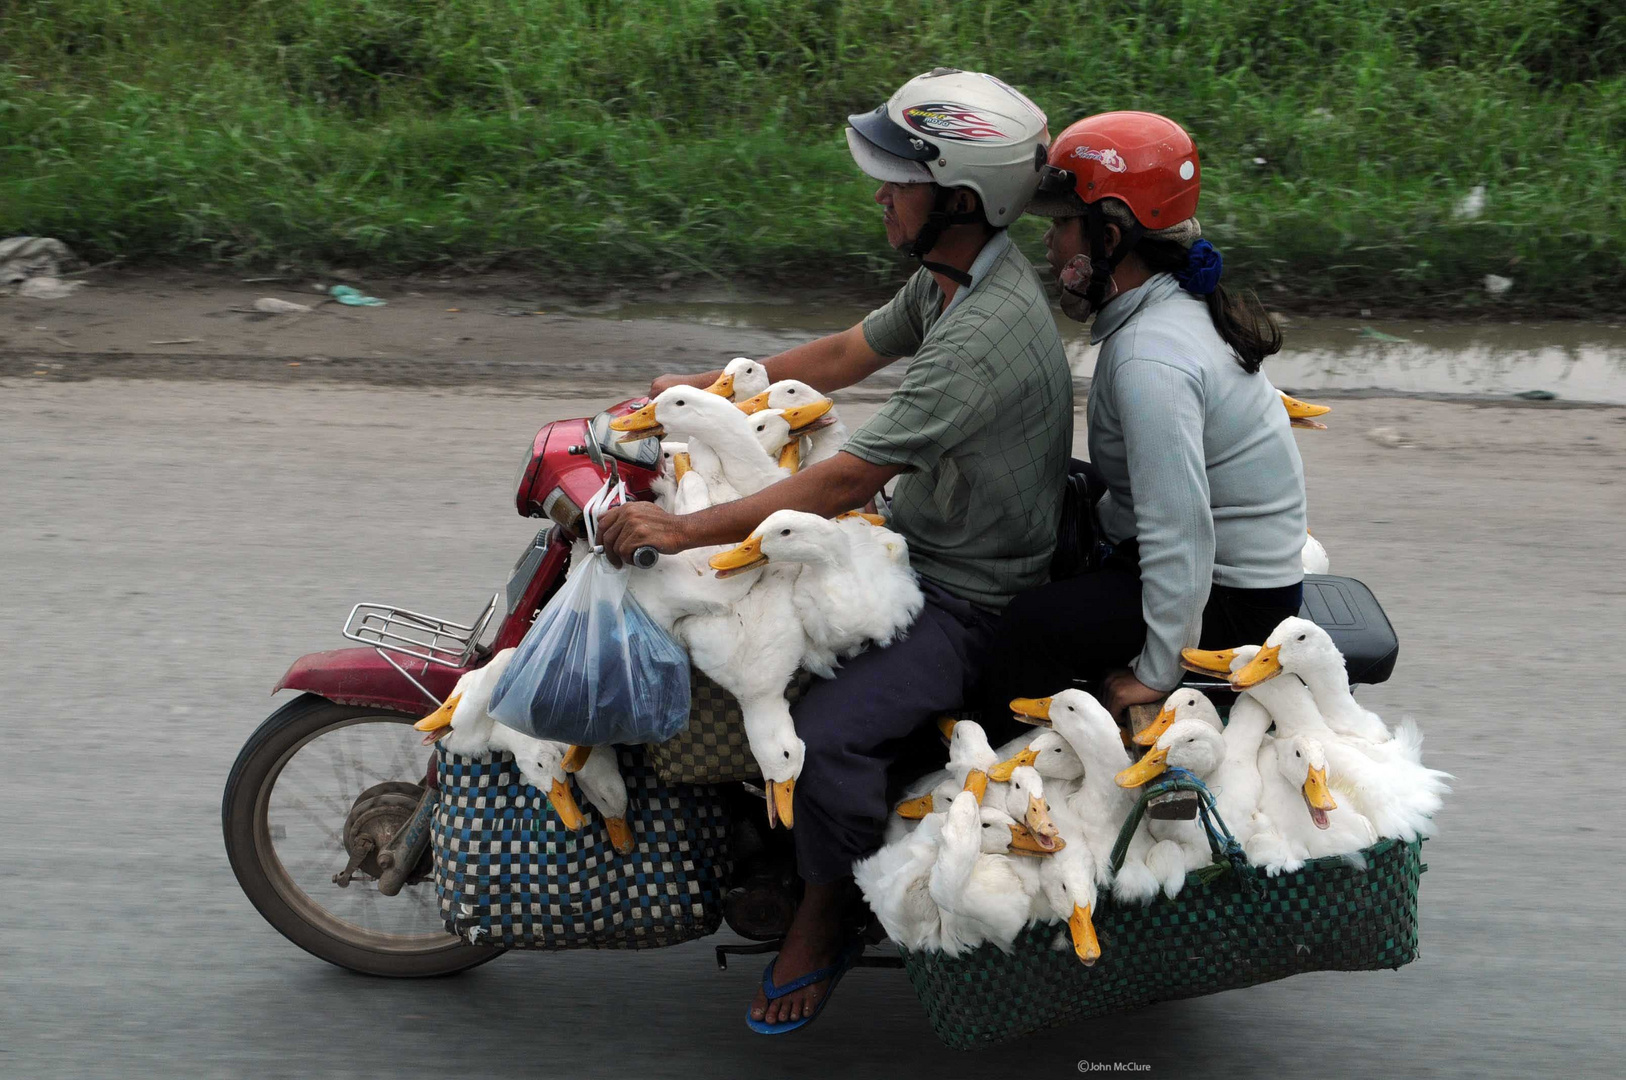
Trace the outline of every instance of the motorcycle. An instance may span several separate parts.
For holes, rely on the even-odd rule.
[[[526,545],[507,580],[473,620],[463,624],[383,603],[355,604],[342,631],[354,647],[307,654],[294,661],[273,689],[301,691],[269,716],[248,738],[229,773],[221,805],[225,846],[238,883],[263,917],[290,941],[327,962],[358,972],[392,978],[451,975],[492,960],[506,950],[447,932],[432,876],[429,827],[435,796],[435,751],[426,751],[411,724],[440,706],[461,676],[521,641],[536,615],[565,580],[572,542],[583,532],[583,509],[608,479],[623,480],[634,498],[649,498],[662,458],[658,440],[618,443],[609,423],[645,402],[634,398],[587,419],[558,420],[541,428],[527,451],[515,484],[518,515],[550,522]],[[794,859],[786,832],[763,829],[761,794],[735,783],[729,816],[731,867],[721,915],[731,930],[760,944],[717,946],[718,966],[726,966],[726,954],[773,951],[795,903]],[[1352,683],[1382,682],[1393,670],[1399,644],[1372,592],[1354,578],[1306,577],[1303,615],[1326,627],[1345,655]],[[1229,690],[1225,684],[1194,676],[1184,683],[1212,693]],[[653,549],[639,549],[633,562],[648,567],[657,556]],[[899,966],[896,956],[861,960],[868,966]]]

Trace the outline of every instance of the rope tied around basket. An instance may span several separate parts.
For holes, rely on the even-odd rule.
[[[1150,802],[1162,796],[1178,792],[1188,792],[1197,795],[1199,816],[1216,862],[1227,862],[1250,895],[1256,897],[1263,895],[1266,885],[1248,862],[1243,849],[1213,805],[1213,797],[1204,783],[1187,769],[1172,767],[1165,770],[1155,783],[1147,784],[1123,825],[1110,855],[1110,869],[1115,876],[1121,867],[1132,839]]]

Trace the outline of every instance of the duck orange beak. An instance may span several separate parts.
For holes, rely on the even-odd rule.
[[[1091,909],[1087,906],[1075,905],[1069,921],[1069,929],[1075,952],[1081,962],[1086,966],[1092,966],[1100,957],[1101,951],[1091,916]]]
[[[1038,856],[1050,856],[1061,850],[1066,845],[1059,837],[1050,842],[1051,846],[1045,846],[1025,824],[1014,823],[1009,826],[1011,834],[1009,853]]]
[[[1282,666],[1279,660],[1280,646],[1266,646],[1249,663],[1230,677],[1232,687],[1239,690],[1249,688],[1276,676],[1282,672]]]
[[[628,822],[623,818],[606,818],[605,823],[612,845],[619,854],[628,854],[633,850],[634,840]]]
[[[717,577],[724,578],[738,574],[767,563],[768,557],[761,551],[762,539],[761,535],[754,535],[733,549],[716,554],[709,559],[709,566],[717,572]]]
[[[1052,698],[1047,697],[1038,699],[1017,698],[1010,702],[1010,707],[1016,719],[1039,726],[1048,727],[1052,726],[1049,714]]]
[[[833,520],[840,521],[855,518],[862,520],[873,526],[882,527],[886,526],[887,519],[879,514],[853,510],[837,515]]]
[[[711,384],[703,389],[707,392],[731,399],[734,392],[734,376],[723,374]]]
[[[678,453],[673,456],[673,479],[674,483],[680,482],[685,475],[692,470],[692,462],[690,454],[686,453]]]
[[[787,830],[793,828],[793,806],[795,779],[785,781],[768,783],[767,799],[770,827],[782,823]]]
[[[462,695],[454,695],[446,700],[438,709],[413,724],[416,730],[429,733],[423,741],[423,745],[430,745],[452,734],[452,719]]]
[[[1024,748],[1018,754],[1007,760],[998,764],[988,771],[989,780],[1001,783],[1008,783],[1017,767],[1031,766],[1038,760],[1038,752],[1028,748]]]
[[[1059,834],[1059,830],[1051,819],[1045,799],[1030,796],[1029,805],[1023,820],[1034,837],[1036,843],[1041,849],[1052,853],[1061,849],[1064,843]]]
[[[1327,812],[1337,809],[1337,805],[1328,787],[1325,768],[1311,768],[1302,787],[1303,795],[1313,822],[1318,829],[1327,829],[1330,825]]]
[[[1212,675],[1229,680],[1231,673],[1230,665],[1236,659],[1236,649],[1231,649],[1216,651],[1208,651],[1188,648],[1181,651],[1181,666],[1186,670],[1201,674]]]
[[[1290,419],[1291,426],[1323,430],[1327,429],[1326,425],[1314,419],[1332,412],[1330,407],[1301,401],[1282,392],[1280,397]]]
[[[1121,787],[1132,788],[1141,786],[1153,779],[1167,769],[1167,748],[1154,748],[1142,757],[1139,761],[1116,774],[1115,781]]]
[[[808,404],[797,406],[784,410],[782,415],[789,425],[793,435],[800,435],[827,425],[830,421],[825,418],[833,407],[833,401],[827,397]]]
[[[769,391],[764,391],[743,401],[734,403],[740,410],[749,415],[769,407]]]
[[[1174,709],[1165,707],[1159,711],[1152,723],[1133,736],[1133,743],[1145,747],[1153,746],[1165,731],[1171,726],[1175,719]]]
[[[952,715],[944,714],[936,718],[935,723],[940,733],[945,740],[952,740],[953,732],[958,721]]]
[[[647,438],[664,436],[665,432],[655,415],[656,404],[652,401],[639,409],[627,415],[612,420],[609,426],[613,430],[625,433],[617,442],[629,442]]]
[[[985,796],[988,782],[988,774],[981,770],[972,769],[967,776],[962,790],[972,792],[980,806]]]
[[[778,456],[777,465],[788,470],[792,474],[798,472],[801,466],[800,440],[793,437],[781,450]]]
[[[580,831],[584,824],[584,817],[566,781],[555,780],[551,783],[548,797],[551,805],[565,827],[572,831]]]
[[[923,796],[899,803],[895,808],[895,812],[898,816],[910,820],[921,820],[933,812],[933,796],[929,793]]]
[[[593,749],[591,746],[584,746],[572,745],[562,760],[561,767],[562,771],[568,774],[576,773],[585,765]]]

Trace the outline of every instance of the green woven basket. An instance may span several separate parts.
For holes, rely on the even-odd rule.
[[[1103,955],[1091,968],[1079,963],[1068,941],[1062,949],[1053,947],[1065,924],[1029,926],[1007,954],[990,944],[956,958],[937,952],[905,952],[907,973],[937,1035],[953,1049],[973,1049],[999,1044],[1052,1026],[1168,1000],[1210,994],[1319,970],[1397,969],[1418,955],[1418,898],[1421,842],[1382,841],[1353,858],[1314,859],[1298,871],[1269,878],[1246,863],[1237,844],[1213,809],[1207,790],[1195,779],[1180,778],[1149,786],[1125,824],[1111,861],[1115,871],[1150,799],[1180,790],[1197,792],[1217,862],[1191,874],[1177,899],[1161,897],[1145,908],[1104,902],[1093,918]]]

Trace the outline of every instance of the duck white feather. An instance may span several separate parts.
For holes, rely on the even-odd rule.
[[[928,892],[941,911],[941,950],[951,956],[960,955],[989,941],[1008,953],[1015,938],[1029,920],[1032,895],[1007,854],[1018,823],[998,807],[979,806],[973,793],[963,792],[952,802],[941,830],[938,856],[929,876]]]
[[[1269,876],[1298,869],[1307,859],[1358,852],[1378,841],[1376,831],[1369,819],[1347,807],[1336,806],[1327,785],[1328,764],[1322,743],[1311,737],[1303,735],[1275,740],[1261,749],[1257,766],[1262,778],[1261,798],[1254,831],[1243,845],[1251,862],[1264,868]]]
[[[1135,795],[1115,783],[1115,775],[1129,764],[1117,724],[1096,699],[1082,690],[1068,689],[1046,699],[1016,699],[1010,706],[1022,718],[1047,724],[1067,741],[1085,767],[1083,781],[1067,796],[1066,805],[1077,820],[1086,842],[1093,852],[1110,852],[1135,801]],[[1152,844],[1144,829],[1136,829],[1120,871],[1113,876],[1106,858],[1097,859],[1097,885],[1111,886],[1115,897],[1128,902],[1148,902],[1156,897],[1161,884],[1145,864],[1145,854]]]

